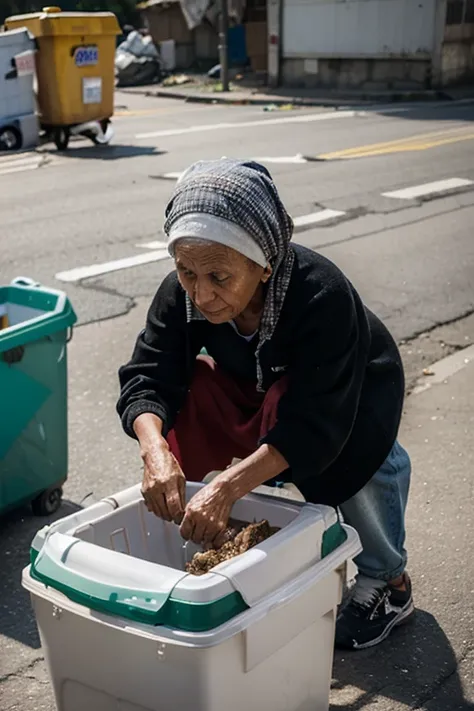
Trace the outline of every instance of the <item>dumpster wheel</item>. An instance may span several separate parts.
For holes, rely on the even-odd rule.
[[[53,139],[56,146],[59,151],[63,151],[67,150],[69,144],[70,136],[70,129],[67,127],[58,127],[53,130]]]
[[[52,487],[44,491],[37,497],[31,503],[33,514],[37,516],[47,516],[56,512],[61,506],[63,493],[62,488],[55,486],[57,487]]]

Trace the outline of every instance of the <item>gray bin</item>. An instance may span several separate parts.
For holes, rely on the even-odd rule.
[[[23,73],[21,66],[15,59],[19,57],[26,57],[25,53],[34,52],[36,48],[34,39],[25,28],[0,33],[0,142],[4,147],[29,148],[37,145],[39,138],[39,131],[36,113],[34,86],[34,73]],[[7,131],[10,142],[12,137],[16,135],[19,140],[17,145],[5,145],[4,140]]]

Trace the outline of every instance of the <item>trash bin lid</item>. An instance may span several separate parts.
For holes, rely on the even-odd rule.
[[[42,12],[11,16],[5,20],[5,28],[9,30],[26,26],[35,37],[58,36],[88,36],[92,35],[101,36],[118,36],[121,32],[116,15],[109,12],[86,13],[74,12],[62,12],[59,7],[44,7]]]
[[[144,624],[159,625],[191,632],[200,632],[213,629],[270,597],[305,570],[316,567],[323,570],[344,546],[348,535],[333,509],[289,501],[274,497],[249,495],[236,504],[238,512],[246,511],[245,520],[264,517],[271,511],[278,521],[290,521],[278,534],[240,556],[220,564],[204,576],[195,576],[184,572],[181,559],[177,567],[171,558],[166,562],[152,562],[139,555],[139,548],[130,548],[138,530],[148,540],[154,530],[153,546],[169,546],[172,551],[180,550],[181,540],[178,527],[164,530],[145,509],[139,484],[46,527],[36,535],[31,548],[31,565],[29,574],[33,580],[61,593],[74,602],[84,607]],[[121,541],[120,532],[127,542],[126,547],[109,548],[116,535]],[[187,482],[187,498],[203,485]],[[177,550],[173,543],[174,538],[178,544]]]
[[[77,321],[77,317],[69,300],[64,292],[44,287],[30,279],[20,276],[7,286],[0,286],[0,316],[5,315],[9,322],[6,327],[0,330],[0,353],[35,341],[70,327]],[[14,318],[7,318],[13,313]]]

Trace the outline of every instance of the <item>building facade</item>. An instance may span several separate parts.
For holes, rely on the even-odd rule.
[[[474,75],[474,0],[268,0],[268,64],[270,85],[369,89],[409,89],[438,87],[471,81]]]

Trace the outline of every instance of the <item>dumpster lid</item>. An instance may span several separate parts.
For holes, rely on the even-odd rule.
[[[78,320],[69,300],[64,292],[44,287],[30,279],[25,277],[18,277],[7,286],[0,286],[0,315],[8,318],[9,323],[6,328],[0,329],[0,353],[38,340],[70,327]]]
[[[57,7],[46,7],[40,12],[12,16],[7,18],[4,23],[7,30],[17,27],[27,27],[36,37],[51,36],[91,35],[114,36],[119,35],[121,31],[116,15],[109,12],[84,13],[76,12],[63,12]]]

